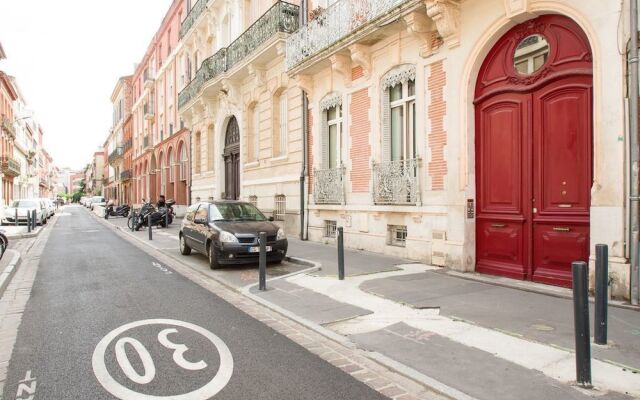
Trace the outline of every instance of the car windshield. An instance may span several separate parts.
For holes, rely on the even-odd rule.
[[[256,207],[248,203],[220,203],[218,204],[212,204],[211,206],[210,221],[266,221],[267,219]]]
[[[13,202],[11,206],[15,208],[38,208],[37,204],[35,201],[17,200]]]

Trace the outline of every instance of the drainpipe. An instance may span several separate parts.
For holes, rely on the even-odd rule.
[[[306,240],[305,233],[305,181],[307,170],[307,163],[308,145],[307,141],[308,133],[308,98],[306,92],[302,91],[302,115],[303,121],[302,125],[303,129],[302,136],[302,147],[303,151],[302,160],[302,165],[300,177],[300,240]],[[300,27],[307,25],[307,0],[302,0],[300,4]]]
[[[640,230],[639,222],[640,214],[639,203],[640,199],[639,194],[639,164],[640,154],[638,138],[638,97],[639,93],[638,82],[638,7],[637,0],[631,0],[630,5],[630,49],[628,62],[629,74],[629,127],[630,145],[629,156],[630,160],[629,164],[630,170],[630,194],[629,198],[630,210],[630,248],[631,270],[631,290],[630,297],[632,305],[638,305],[639,299],[639,284],[640,280],[639,271],[639,250]]]

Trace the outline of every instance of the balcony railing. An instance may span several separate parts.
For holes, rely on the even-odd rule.
[[[180,39],[184,37],[194,24],[195,22],[203,12],[206,8],[206,6],[209,0],[198,0],[196,4],[192,8],[182,23],[179,34],[180,34]]]
[[[145,69],[143,73],[143,77],[144,85],[145,88],[152,88],[154,83],[154,75],[151,69]]]
[[[202,65],[196,73],[194,78],[180,93],[178,99],[178,107],[181,108],[197,95],[205,83],[222,73],[227,71],[250,54],[269,39],[279,32],[288,33],[294,32],[299,26],[298,18],[299,12],[299,7],[279,0],[264,14],[257,20],[242,34],[226,48],[222,48],[212,56],[203,61]]]
[[[119,159],[122,158],[123,154],[123,147],[121,146],[118,146],[109,154],[108,161],[110,165]]]
[[[420,201],[420,191],[418,174],[419,170],[420,158],[415,159],[392,161],[379,163],[373,162],[372,166],[373,180],[373,199],[375,204],[400,205],[417,205]]]
[[[316,204],[344,204],[344,185],[343,180],[344,170],[343,166],[338,168],[326,169],[314,169],[313,175],[314,185],[314,199]]]
[[[287,38],[286,49],[286,66],[287,70],[291,69],[302,62],[345,38],[353,32],[385,15],[408,0],[338,0],[312,21]]]
[[[143,137],[143,150],[145,151],[153,148],[153,146],[149,135]]]
[[[2,129],[2,130],[12,137],[15,138],[16,134],[15,132],[15,128],[12,121],[5,115],[4,114],[0,117],[1,121],[0,125]]]
[[[21,167],[19,162],[13,158],[9,156],[2,156],[0,159],[0,169],[3,174],[14,177],[20,175],[21,171]]]
[[[150,120],[154,118],[154,116],[153,103],[145,103],[143,106],[144,118],[148,120]]]
[[[131,179],[132,177],[132,170],[130,169],[128,169],[121,172],[120,177],[121,181],[127,181]]]
[[[123,146],[123,152],[125,152],[125,153],[132,148],[132,139],[130,139],[126,141]]]

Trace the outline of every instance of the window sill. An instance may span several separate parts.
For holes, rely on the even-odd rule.
[[[251,162],[245,163],[244,166],[245,169],[249,169],[256,168],[260,166],[260,162],[258,161],[253,161]]]
[[[274,164],[282,163],[288,161],[288,154],[287,154],[280,156],[271,158],[271,163]]]

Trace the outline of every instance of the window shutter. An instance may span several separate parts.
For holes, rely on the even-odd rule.
[[[388,87],[383,90],[382,95],[382,135],[381,133],[382,144],[381,148],[382,152],[382,161],[386,162],[390,161],[391,149],[391,132],[389,91]]]
[[[321,168],[326,170],[329,166],[329,144],[328,121],[328,112],[326,109],[322,111],[322,119],[321,123],[322,129],[321,135],[322,135],[321,141],[322,151],[322,159],[321,157],[322,163]]]

